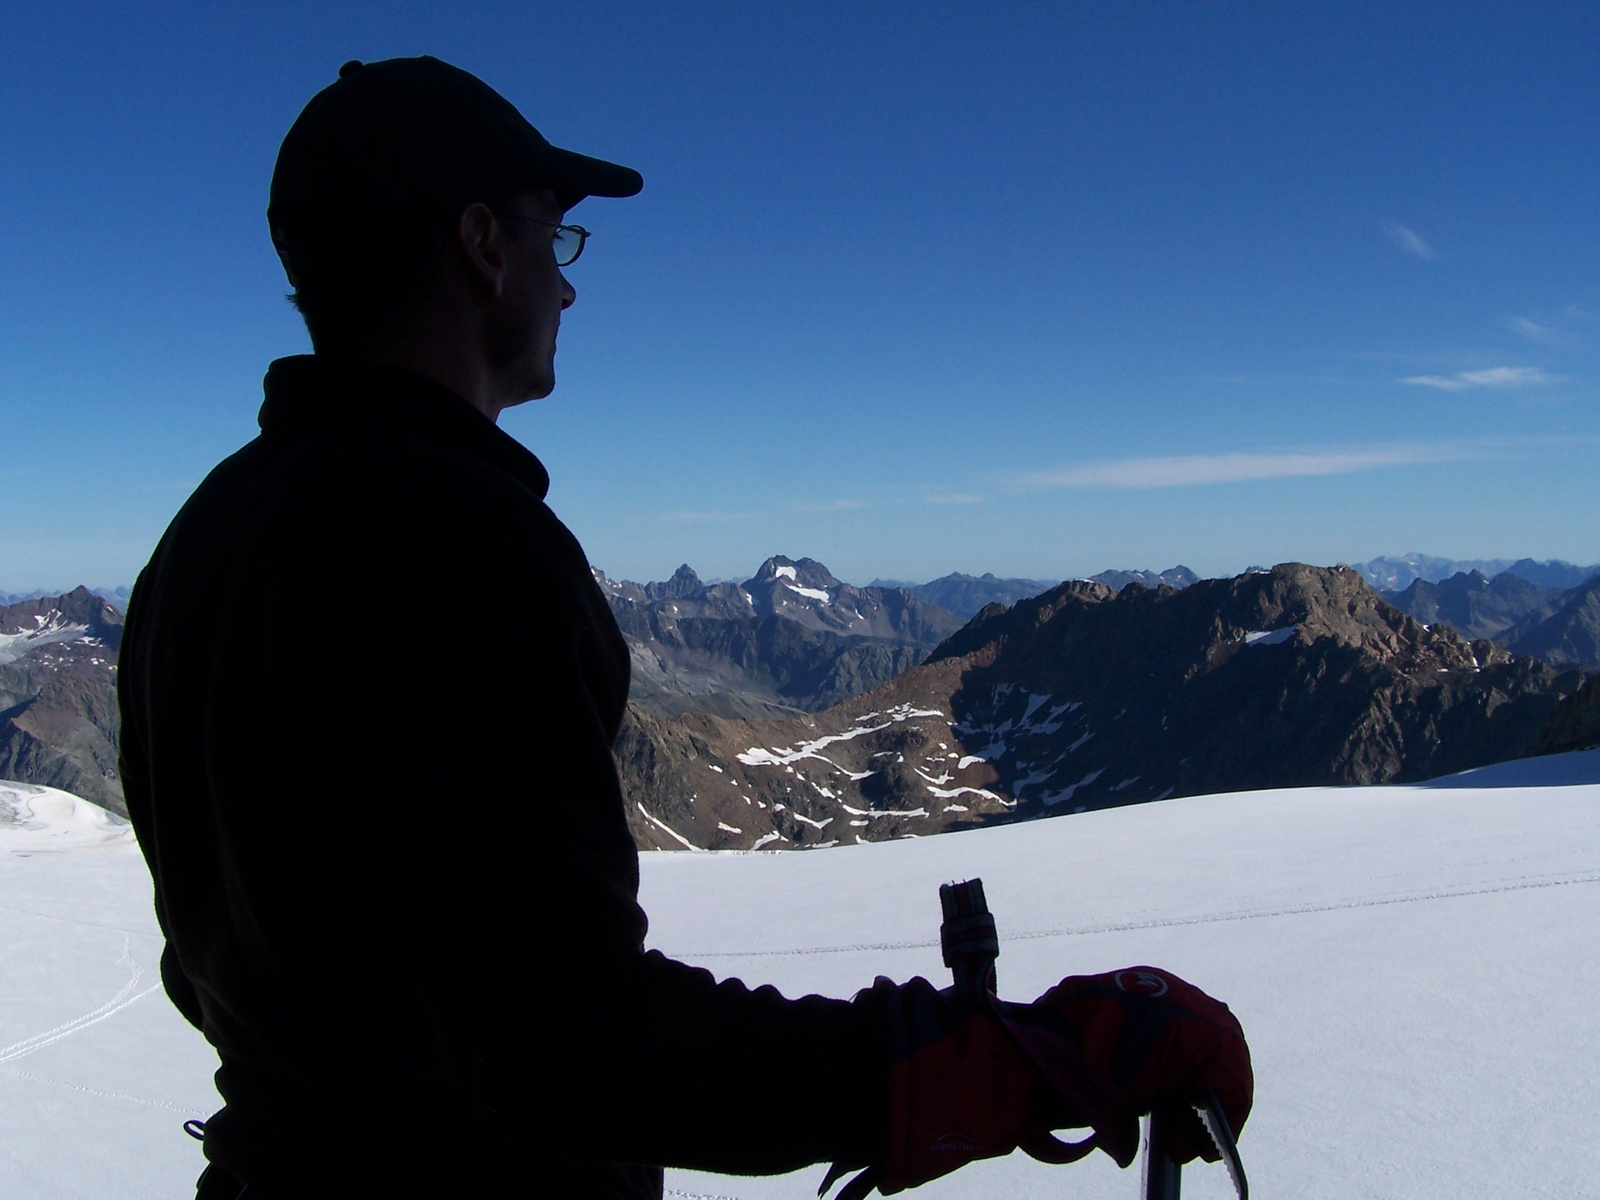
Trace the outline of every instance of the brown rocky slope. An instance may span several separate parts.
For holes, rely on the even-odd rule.
[[[1184,795],[1265,787],[1419,780],[1523,754],[1563,697],[1579,690],[1585,675],[1510,653],[1487,641],[1468,642],[1449,628],[1430,629],[1380,599],[1353,569],[1284,564],[1268,572],[1198,582],[1183,590],[1071,582],[1008,609],[991,605],[936,650],[928,662],[834,708],[791,720],[738,722],[696,712],[672,719],[634,709],[616,750],[636,834],[642,847],[731,849],[800,847],[889,838]]]
[[[115,691],[117,654],[122,630],[122,613],[82,586],[64,595],[0,606],[0,778],[58,787],[126,816],[118,768],[119,718]]]

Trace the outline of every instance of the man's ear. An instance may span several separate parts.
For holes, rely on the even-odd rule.
[[[502,295],[505,283],[506,260],[504,251],[505,229],[483,202],[475,202],[462,210],[458,219],[455,249],[461,256],[470,276],[484,287],[491,297],[497,299]]]

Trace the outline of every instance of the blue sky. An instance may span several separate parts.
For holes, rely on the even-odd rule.
[[[660,579],[685,560],[707,577],[745,577],[769,553],[818,557],[844,579],[929,578],[954,570],[1049,577],[1183,562],[1208,575],[1291,558],[1323,563],[1419,550],[1459,557],[1600,558],[1594,486],[1600,370],[1600,10],[1591,4],[300,4],[78,4],[10,5],[0,40],[0,590],[130,583],[171,515],[213,463],[252,437],[265,364],[308,347],[264,228],[265,192],[282,132],[343,60],[431,52],[479,73],[556,143],[637,166],[647,185],[635,200],[588,200],[573,215],[596,234],[570,275],[579,295],[562,328],[557,393],[501,420],[552,469],[551,502],[609,574]],[[406,589],[449,588],[420,571]]]

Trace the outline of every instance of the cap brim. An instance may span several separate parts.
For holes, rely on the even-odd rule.
[[[586,197],[626,198],[639,194],[643,185],[642,175],[634,169],[552,146],[548,155],[546,169],[540,182],[555,192],[567,209]]]

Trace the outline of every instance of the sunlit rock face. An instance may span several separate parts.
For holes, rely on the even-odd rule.
[[[115,689],[117,656],[122,632],[123,614],[101,597],[81,587],[58,597],[33,599],[0,608],[0,778],[64,789],[121,815],[126,813],[117,765],[119,722]]]

